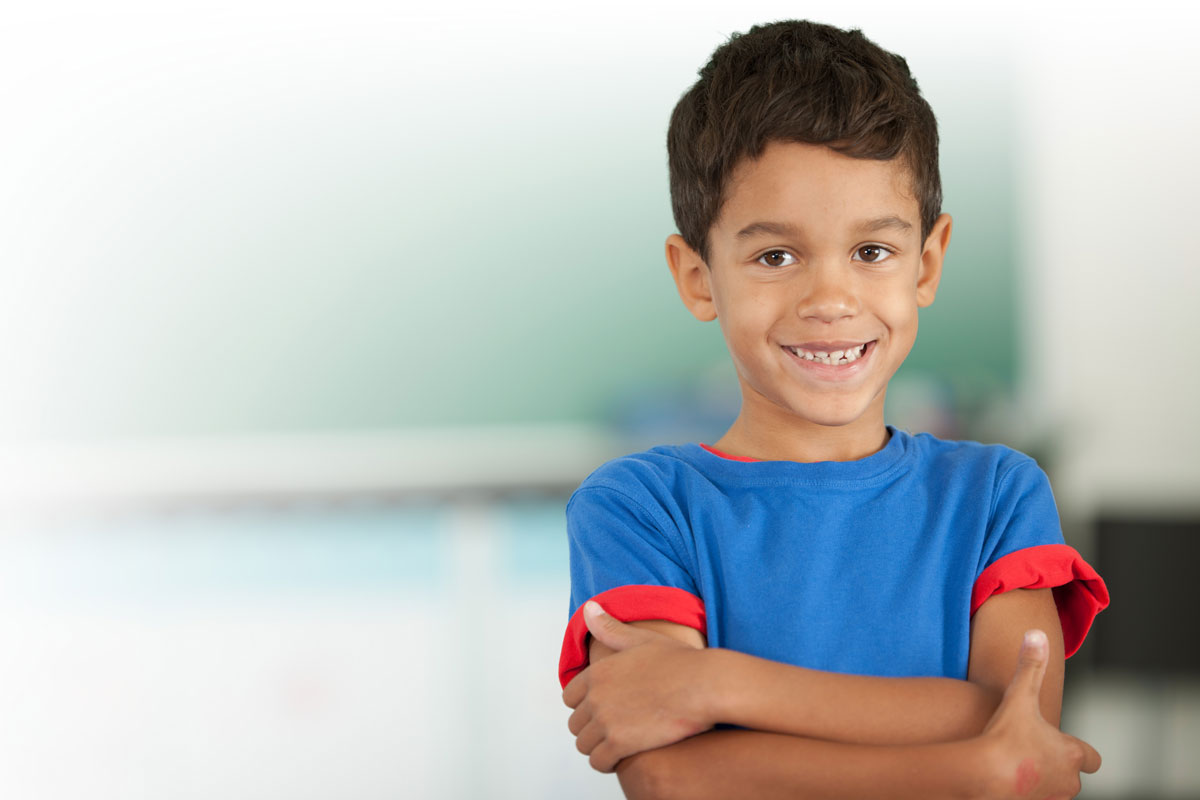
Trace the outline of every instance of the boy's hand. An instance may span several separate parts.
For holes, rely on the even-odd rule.
[[[1087,743],[1061,732],[1042,718],[1039,708],[1039,694],[1047,663],[1048,648],[1046,634],[1038,629],[1026,632],[1016,671],[1000,705],[985,728],[981,738],[989,744],[991,784],[987,797],[1039,800],[1074,797],[1080,790],[1079,772],[1094,773],[1100,768],[1100,755]]]
[[[598,771],[611,773],[622,758],[674,743],[713,727],[705,701],[709,694],[700,656],[705,652],[666,635],[626,624],[603,612],[599,605],[589,600],[584,610],[584,619],[593,637],[617,652],[588,666],[569,683],[563,693],[564,704],[574,709],[567,726],[577,738],[577,747]]]

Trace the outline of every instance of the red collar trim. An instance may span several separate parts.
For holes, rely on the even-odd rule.
[[[700,447],[713,454],[724,459],[743,462],[758,462],[761,460],[754,458],[729,455],[706,444],[700,443]]]

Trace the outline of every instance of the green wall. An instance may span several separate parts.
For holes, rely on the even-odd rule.
[[[6,336],[25,341],[8,374],[24,393],[0,401],[2,436],[82,439],[606,419],[614,402],[643,386],[683,385],[728,367],[718,327],[695,322],[679,303],[662,258],[663,239],[671,230],[663,140],[670,107],[694,78],[695,58],[656,59],[648,48],[628,56],[645,60],[616,77],[585,55],[555,71],[532,59],[418,81],[399,64],[347,61],[337,81],[320,58],[268,67],[256,61],[173,74],[171,81],[132,83],[72,126],[46,124],[47,156],[27,175],[33,204],[26,220],[8,220],[7,269],[33,293],[21,330],[10,318]],[[942,375],[974,386],[1005,386],[1015,373],[1013,107],[1004,75],[993,62],[968,66],[935,56],[912,64],[941,121],[946,209],[955,215],[954,235],[938,302],[925,313],[906,375]]]

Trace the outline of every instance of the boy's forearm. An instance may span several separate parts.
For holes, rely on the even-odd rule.
[[[873,797],[935,799],[987,797],[992,783],[990,759],[982,739],[927,745],[878,746],[840,743],[758,731],[723,730],[704,733],[660,749],[648,751],[623,760],[616,769],[623,789],[629,800],[649,800],[751,797],[763,799],[803,797],[807,799]]]
[[[707,660],[714,687],[712,716],[714,720],[757,730],[850,743],[888,745],[948,742],[979,735],[1000,702],[1003,692],[963,680],[944,678],[883,678],[810,670],[717,647],[696,653]]]

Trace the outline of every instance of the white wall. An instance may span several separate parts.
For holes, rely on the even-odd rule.
[[[1099,509],[1198,507],[1200,428],[1195,421],[1200,402],[1200,248],[1198,241],[1200,166],[1200,69],[1193,56],[1195,11],[1140,5],[1109,14],[1102,8],[1028,18],[1035,23],[1021,38],[1024,172],[1023,295],[1028,314],[1024,328],[1030,410],[1037,424],[1056,435],[1062,447],[1055,489],[1061,507],[1080,517]]]

